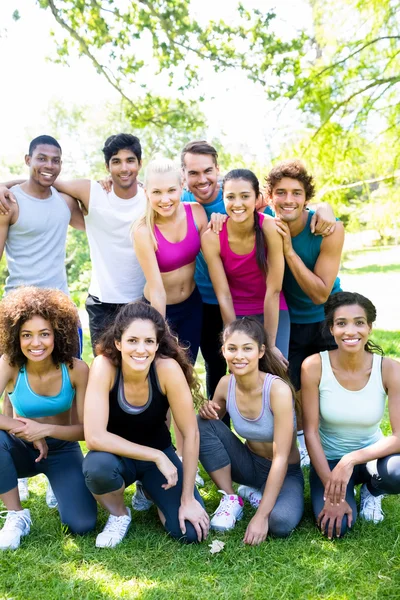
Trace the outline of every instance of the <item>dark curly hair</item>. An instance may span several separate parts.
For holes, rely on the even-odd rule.
[[[315,195],[315,189],[313,177],[308,173],[304,164],[298,159],[290,159],[278,163],[269,173],[265,178],[265,182],[268,195],[271,196],[274,188],[282,179],[286,177],[300,181],[304,187],[307,202]]]
[[[331,328],[333,325],[336,310],[343,306],[351,306],[356,305],[363,309],[365,313],[368,325],[372,326],[376,319],[376,309],[373,303],[366,297],[358,293],[352,292],[343,291],[330,295],[324,306],[325,318],[326,327]],[[384,352],[381,347],[370,340],[368,340],[365,346],[365,350],[371,353],[377,353],[383,356]]]
[[[52,359],[55,365],[66,362],[72,369],[73,365],[73,358],[78,355],[79,347],[78,331],[79,319],[77,308],[66,294],[58,290],[52,289],[42,289],[31,286],[26,286],[9,293],[0,303],[0,354],[6,354],[11,365],[20,368],[28,361],[21,350],[19,335],[23,324],[35,316],[39,316],[50,322],[54,332],[54,348],[52,354]]]
[[[195,406],[199,406],[203,400],[200,383],[193,366],[190,361],[187,351],[179,345],[178,338],[172,335],[168,324],[158,311],[150,305],[141,301],[137,301],[128,303],[120,309],[114,321],[102,335],[96,347],[96,354],[101,354],[105,356],[117,367],[121,367],[121,352],[115,347],[115,341],[120,341],[124,332],[134,320],[151,321],[154,325],[158,347],[155,357],[164,358],[173,358],[178,363],[182,370],[191,391]]]

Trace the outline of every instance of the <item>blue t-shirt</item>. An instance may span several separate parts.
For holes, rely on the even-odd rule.
[[[213,304],[217,305],[218,301],[213,288],[209,274],[207,264],[201,252],[197,256],[196,261],[195,280],[200,292],[203,302],[207,304]],[[212,212],[226,214],[225,206],[222,195],[222,188],[220,188],[216,199],[210,203],[202,205],[207,215],[208,220],[210,220]],[[190,191],[184,190],[181,196],[181,201],[186,202],[197,202],[194,196]]]
[[[324,320],[324,304],[318,305],[311,300],[300,287],[291,271],[285,262],[285,268],[283,284],[283,290],[289,309],[290,319],[292,323],[303,324],[316,323]],[[317,236],[310,232],[310,223],[313,212],[309,211],[306,225],[302,231],[296,236],[292,237],[292,244],[293,248],[309,270],[313,271],[320,253],[321,244],[323,240],[322,236]],[[338,276],[334,283],[331,293],[335,293],[341,290]]]

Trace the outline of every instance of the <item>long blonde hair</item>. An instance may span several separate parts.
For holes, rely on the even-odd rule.
[[[146,210],[145,214],[132,223],[130,231],[133,238],[133,232],[145,224],[148,229],[156,252],[158,248],[158,244],[154,232],[154,227],[157,215],[156,211],[151,206],[147,193],[147,189],[151,176],[155,174],[160,174],[175,173],[177,177],[179,185],[182,186],[182,177],[181,170],[178,163],[168,158],[160,156],[157,156],[148,163],[145,173],[144,184],[147,199]]]

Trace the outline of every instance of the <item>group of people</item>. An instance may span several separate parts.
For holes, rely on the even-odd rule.
[[[75,533],[83,534],[96,528],[97,502],[110,514],[96,541],[97,547],[113,547],[124,539],[131,522],[131,509],[125,505],[124,490],[136,481],[132,509],[145,511],[154,504],[166,532],[188,543],[205,540],[210,526],[217,531],[231,530],[243,515],[244,499],[257,509],[247,527],[243,542],[256,546],[270,533],[284,538],[298,525],[304,509],[302,465],[311,459],[310,477],[312,508],[321,531],[329,537],[342,536],[358,516],[353,486],[361,484],[360,515],[375,522],[382,521],[381,496],[400,493],[400,367],[368,339],[376,316],[373,304],[361,295],[341,291],[338,275],[345,231],[327,204],[309,211],[307,205],[314,195],[313,178],[298,159],[277,164],[266,177],[264,195],[253,171],[233,169],[220,181],[217,150],[204,141],[189,142],[182,151],[180,167],[165,157],[149,161],[142,186],[137,180],[142,160],[140,140],[128,133],[108,137],[103,150],[110,181],[59,180],[63,155],[58,141],[47,135],[32,140],[26,160],[30,178],[0,185],[0,253],[5,248],[9,272],[4,299],[0,303],[0,392],[6,392],[0,417],[0,498],[8,511],[0,537],[0,549],[16,549],[32,525],[29,509],[22,507],[18,479],[46,473],[62,520]],[[65,268],[65,244],[68,224],[87,232],[93,272],[86,304],[95,359],[90,369],[79,357],[81,331],[77,309],[69,298]],[[196,485],[198,459],[223,496],[210,521]],[[207,398],[203,398],[194,366],[200,348],[205,361]],[[392,434],[384,438],[380,429],[387,395]],[[89,452],[83,457],[78,441],[85,439]],[[177,448],[172,445],[171,422]]]

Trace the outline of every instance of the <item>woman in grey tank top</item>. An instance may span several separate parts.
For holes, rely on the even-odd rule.
[[[302,517],[304,504],[303,495],[304,484],[296,441],[296,422],[293,401],[293,388],[281,364],[270,350],[263,326],[253,317],[242,317],[229,325],[224,329],[222,350],[231,374],[221,378],[212,401],[205,403],[200,410],[198,419],[200,434],[200,460],[223,496],[210,524],[213,529],[221,531],[231,530],[243,515],[243,498],[248,500],[257,511],[249,522],[243,541],[251,545],[258,545],[266,539],[268,533],[281,537],[287,536],[297,525]],[[237,436],[221,420],[227,410],[230,414]],[[241,484],[237,493],[233,487],[233,482]],[[246,439],[244,444],[238,436]]]

